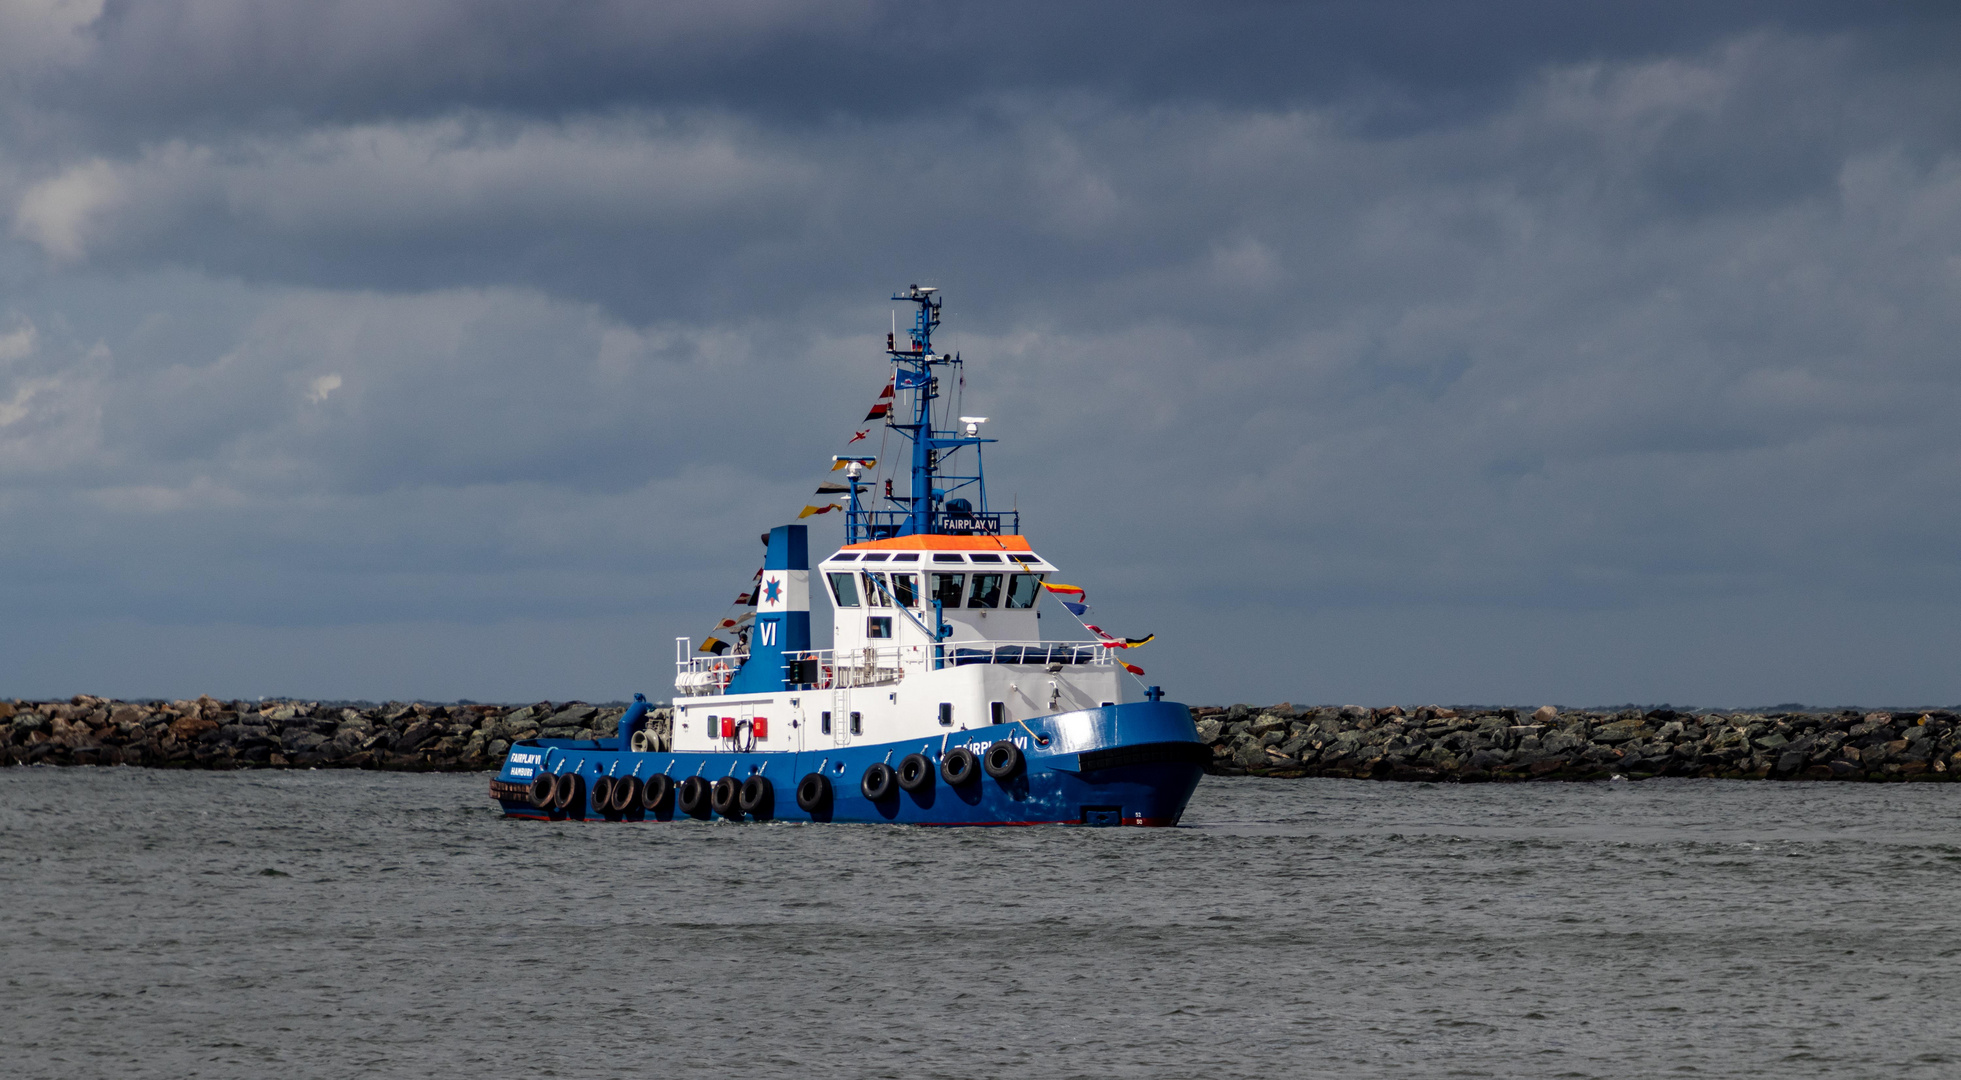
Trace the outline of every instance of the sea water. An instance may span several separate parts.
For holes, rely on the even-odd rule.
[[[1956,1077],[1961,1060],[1961,786],[1697,781],[1447,786],[1339,781],[1206,778],[1180,829],[545,823],[504,820],[486,798],[487,776],[319,772],[188,773],[122,768],[0,768],[0,1070],[15,1077],[807,1077],[1736,1076]]]

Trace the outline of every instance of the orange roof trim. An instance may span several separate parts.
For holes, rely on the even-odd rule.
[[[989,536],[975,535],[968,536],[925,534],[889,538],[849,545],[840,550],[847,551],[927,550],[936,551],[1005,551],[1032,552],[1031,548],[1025,537],[1020,535]]]

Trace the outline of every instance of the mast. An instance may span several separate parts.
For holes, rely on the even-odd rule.
[[[937,397],[937,380],[930,374],[937,361],[932,351],[931,333],[940,323],[939,313],[942,301],[934,299],[935,288],[912,285],[905,294],[895,295],[894,300],[907,299],[916,303],[915,322],[910,334],[912,349],[906,353],[891,350],[895,365],[895,387],[900,381],[910,382],[913,389],[913,421],[906,427],[912,440],[911,491],[908,534],[932,533],[934,503],[933,484],[937,463],[932,444],[931,404]],[[898,375],[901,371],[909,377],[902,380]]]
[[[1018,513],[990,511],[987,506],[980,447],[995,440],[978,437],[983,417],[960,417],[961,428],[935,428],[933,417],[934,402],[941,398],[939,368],[959,378],[964,370],[960,356],[935,353],[931,334],[939,326],[941,302],[937,288],[914,285],[891,298],[916,305],[907,341],[898,342],[896,328],[888,335],[887,353],[893,365],[893,386],[896,394],[909,394],[903,415],[897,399],[886,425],[911,441],[909,494],[873,493],[873,509],[861,509],[854,494],[846,516],[846,543],[898,536],[935,534],[990,535],[1018,531]],[[970,474],[953,465],[953,455],[970,446],[974,452]]]

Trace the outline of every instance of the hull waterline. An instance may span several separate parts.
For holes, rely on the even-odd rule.
[[[952,825],[1069,824],[1167,826],[1178,823],[1210,757],[1184,706],[1166,702],[1137,702],[946,734],[937,738],[757,753],[685,753],[621,751],[616,741],[532,740],[516,746],[491,789],[509,816],[536,820],[657,821],[724,819]],[[622,810],[598,807],[592,798],[601,778],[645,781],[658,775],[676,783],[692,776],[711,782],[730,776],[740,783],[758,776],[769,784],[770,802],[755,813],[718,814],[704,806],[693,815],[683,812],[676,796],[651,809],[639,798]],[[965,784],[948,784],[939,773],[947,753],[962,746],[979,756],[1003,740],[1021,749],[1022,766],[1010,776],[994,777],[979,769]],[[880,799],[866,798],[861,785],[867,771],[880,763],[893,768],[915,753],[932,765],[929,781],[912,791],[893,783]],[[576,798],[563,808],[539,808],[530,802],[527,786],[540,773],[581,777]],[[796,786],[812,773],[826,777],[831,798],[808,811],[795,803]]]

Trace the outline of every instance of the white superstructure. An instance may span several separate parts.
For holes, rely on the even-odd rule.
[[[1109,648],[1092,641],[1044,640],[1042,608],[1045,580],[1056,568],[1034,553],[1023,536],[919,535],[895,537],[848,545],[810,571],[765,571],[784,576],[784,588],[758,593],[758,611],[807,609],[807,588],[822,588],[833,606],[833,648],[784,653],[796,689],[754,694],[725,694],[730,678],[749,656],[693,656],[691,639],[678,640],[673,742],[675,752],[798,751],[935,737],[958,746],[961,731],[1144,699]]]

